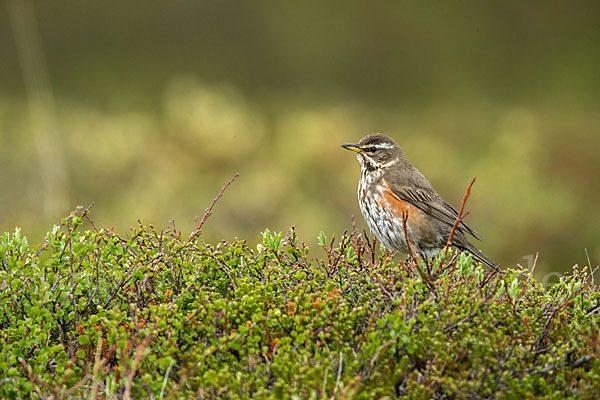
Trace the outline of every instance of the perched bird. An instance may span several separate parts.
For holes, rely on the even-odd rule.
[[[356,144],[345,144],[341,146],[356,153],[361,167],[361,176],[358,187],[358,198],[361,211],[370,229],[386,248],[407,253],[408,249],[403,220],[405,217],[408,240],[415,255],[421,254],[428,258],[433,257],[446,246],[451,231],[458,217],[458,212],[438,195],[428,180],[413,166],[397,143],[386,135],[375,133],[364,137]],[[479,235],[465,223],[461,221],[456,228],[451,244],[459,249],[468,251],[475,257],[497,271],[497,266],[467,239],[467,234],[479,239]]]

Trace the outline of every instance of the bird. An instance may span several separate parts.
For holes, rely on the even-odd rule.
[[[361,175],[358,186],[358,200],[361,211],[371,231],[387,249],[410,254],[407,240],[414,254],[420,254],[428,258],[435,257],[441,249],[445,248],[452,229],[460,214],[436,192],[432,185],[425,177],[409,160],[402,149],[392,138],[380,133],[374,133],[363,137],[357,144],[342,144],[343,148],[355,152],[361,167]],[[461,250],[469,252],[477,259],[498,272],[496,264],[479,250],[469,241],[468,236],[481,240],[479,234],[461,220],[458,224],[453,235],[451,245]],[[407,234],[403,231],[406,226]]]

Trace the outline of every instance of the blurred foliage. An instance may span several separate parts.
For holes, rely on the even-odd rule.
[[[471,177],[479,177],[469,202],[469,222],[487,239],[479,246],[492,258],[503,265],[527,264],[540,251],[537,272],[564,271],[575,263],[587,265],[586,248],[593,264],[600,260],[600,178],[600,134],[600,26],[597,22],[600,3],[592,1],[560,3],[507,1],[493,4],[478,1],[452,2],[347,2],[159,1],[135,0],[86,3],[65,0],[31,1],[41,44],[38,59],[46,64],[54,101],[44,115],[52,116],[52,142],[66,162],[64,167],[39,156],[49,144],[39,143],[34,131],[41,127],[25,88],[31,86],[19,60],[15,15],[0,5],[0,55],[0,230],[21,226],[35,242],[43,237],[45,225],[58,220],[66,211],[95,201],[97,220],[123,232],[139,219],[161,225],[172,219],[189,229],[223,183],[239,170],[241,176],[221,203],[212,225],[203,233],[210,239],[245,237],[256,240],[266,226],[282,231],[293,225],[306,237],[315,237],[319,231],[340,233],[350,227],[353,213],[360,228],[365,226],[359,214],[355,191],[359,175],[358,164],[338,146],[378,130],[396,138],[413,162],[449,202],[457,206]],[[62,207],[48,208],[48,194],[57,169],[66,176]]]
[[[208,244],[200,240],[199,230],[185,236],[173,226],[159,231],[150,226],[136,225],[125,237],[105,228],[81,229],[88,216],[86,212],[69,216],[47,234],[43,248],[32,248],[18,230],[0,235],[0,296],[2,307],[0,319],[0,397],[5,398],[199,398],[263,399],[521,398],[596,398],[600,387],[600,293],[587,268],[575,269],[547,291],[525,270],[512,270],[499,274],[484,269],[465,254],[449,254],[426,264],[421,260],[397,264],[389,254],[379,255],[357,230],[336,240],[320,235],[324,259],[316,259],[292,229],[286,236],[266,230],[256,250],[243,241]]]

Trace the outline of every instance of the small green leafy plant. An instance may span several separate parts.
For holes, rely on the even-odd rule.
[[[587,268],[578,268],[546,291],[525,269],[508,270],[501,274],[488,271],[466,255],[448,252],[431,261],[411,260],[401,262],[381,250],[363,234],[353,231],[337,239],[318,235],[324,251],[318,259],[299,241],[293,228],[285,235],[264,230],[262,243],[254,250],[244,240],[208,244],[199,239],[200,228],[186,238],[171,225],[162,231],[140,224],[124,236],[93,226],[86,211],[71,214],[49,232],[42,247],[33,249],[19,230],[0,236],[0,398],[186,398],[293,399],[350,398],[595,398],[600,392],[600,293]]]

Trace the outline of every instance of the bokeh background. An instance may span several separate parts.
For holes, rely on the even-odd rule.
[[[472,176],[478,176],[468,203],[469,221],[486,239],[479,247],[504,266],[527,265],[539,251],[538,274],[569,270],[573,264],[587,265],[586,248],[593,265],[600,263],[600,157],[600,1],[549,2],[545,1],[423,1],[415,2],[131,0],[80,1],[5,0],[0,6],[0,230],[11,231],[18,225],[33,243],[40,243],[46,231],[78,205],[95,204],[91,218],[124,234],[140,220],[162,228],[172,219],[184,232],[193,230],[195,216],[201,216],[224,183],[237,171],[241,175],[218,203],[203,232],[209,242],[238,237],[257,243],[264,228],[283,232],[294,226],[304,242],[315,247],[317,233],[340,234],[351,226],[354,213],[359,228],[365,228],[355,197],[360,168],[353,155],[338,147],[371,132],[384,132],[397,139],[410,158],[446,199],[457,207]]]

